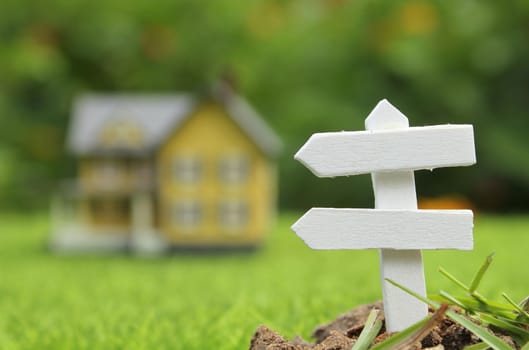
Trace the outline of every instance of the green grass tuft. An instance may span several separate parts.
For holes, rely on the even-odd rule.
[[[508,334],[517,342],[520,347],[525,347],[529,342],[529,316],[525,310],[520,306],[525,304],[526,299],[517,305],[505,292],[501,295],[507,300],[508,304],[489,301],[476,291],[493,260],[494,254],[490,254],[485,260],[475,275],[468,287],[451,274],[444,269],[440,269],[441,273],[444,275],[458,287],[464,289],[468,297],[455,297],[445,291],[441,291],[439,297],[454,306],[458,307],[464,311],[468,317],[466,318],[448,309],[446,313],[451,319],[459,323],[478,336],[481,340],[492,348],[498,350],[506,350],[511,348],[504,341],[486,330],[485,328],[500,331],[504,334]],[[421,296],[392,280],[387,281],[412,295],[432,307],[438,309],[439,303]]]

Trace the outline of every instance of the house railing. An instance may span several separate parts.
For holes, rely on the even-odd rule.
[[[110,214],[103,211],[94,211],[90,204],[91,196],[82,190],[75,180],[61,183],[61,189],[52,199],[50,209],[50,217],[52,233],[52,247],[63,250],[74,249],[105,250],[110,250],[126,248],[132,246],[136,249],[150,251],[158,250],[163,248],[163,242],[161,242],[154,226],[154,214],[153,195],[147,192],[136,192],[126,197],[127,205],[125,214],[127,219],[126,225],[117,225],[101,222],[101,217]],[[112,197],[105,198],[103,195],[102,200],[107,200]]]

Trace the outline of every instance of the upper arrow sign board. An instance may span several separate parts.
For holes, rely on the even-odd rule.
[[[354,175],[377,172],[405,171],[445,167],[473,165],[476,161],[473,131],[472,125],[441,125],[435,126],[349,132],[341,132],[319,133],[313,134],[296,154],[295,158],[306,166],[318,177],[329,177]]]

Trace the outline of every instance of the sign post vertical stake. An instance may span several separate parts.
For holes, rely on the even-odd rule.
[[[387,332],[401,331],[427,316],[427,307],[424,303],[387,282],[386,279],[391,279],[403,285],[421,295],[426,296],[425,281],[421,250],[401,250],[379,249],[380,269]],[[372,181],[375,199],[375,209],[417,209],[417,202],[414,175],[413,171],[399,171],[397,172],[372,173]],[[391,106],[387,101],[382,100],[366,119],[366,130],[405,128],[409,127],[408,119],[396,109]]]

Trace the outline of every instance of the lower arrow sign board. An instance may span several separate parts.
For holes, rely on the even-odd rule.
[[[450,249],[469,250],[473,249],[473,238],[472,234],[473,222],[473,215],[471,210],[400,210],[312,208],[291,227],[301,239],[310,247],[314,249],[397,249],[401,250],[420,249]]]

